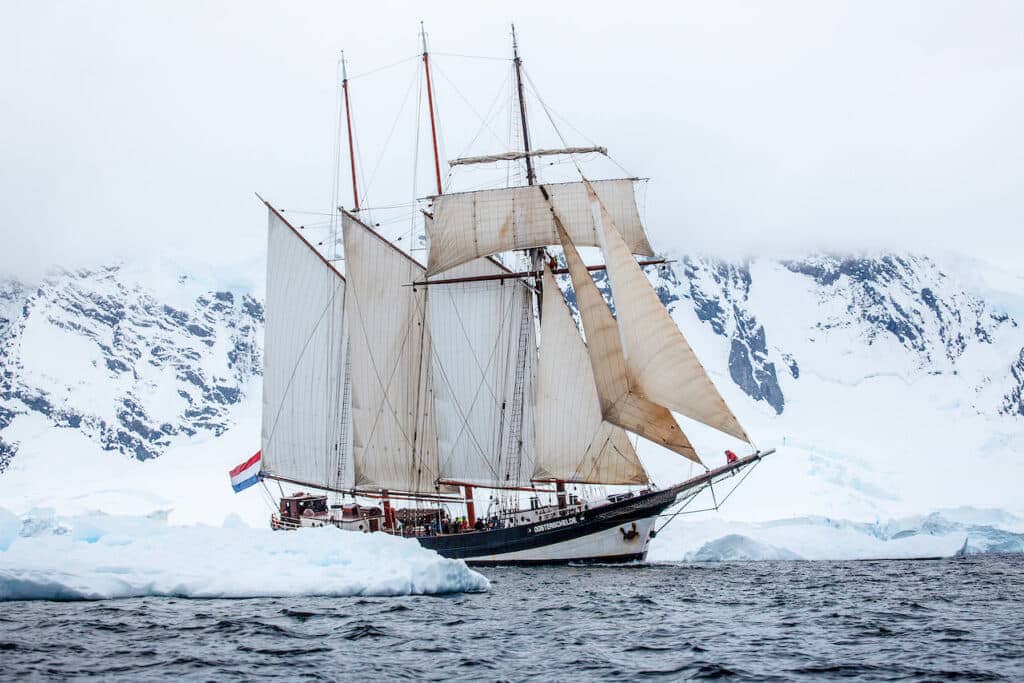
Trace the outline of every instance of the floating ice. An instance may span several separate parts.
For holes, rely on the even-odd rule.
[[[703,562],[736,561],[775,560],[795,560],[802,559],[798,555],[784,548],[780,548],[736,534],[730,534],[716,540],[706,543],[697,551],[686,555],[686,561]]]
[[[714,519],[697,522],[676,522],[660,533],[650,549],[649,559],[656,561],[716,561],[801,559],[814,560],[913,559],[949,557],[964,553],[989,552],[1018,552],[1024,549],[1024,534],[958,520],[985,519],[978,510],[974,516],[952,510],[947,517],[942,511],[927,516],[898,519],[883,523],[864,523],[820,517],[801,517],[762,522],[742,522]]]
[[[419,546],[416,540],[344,531],[329,527],[288,532],[246,528],[231,519],[224,529],[203,526],[173,527],[158,519],[93,515],[60,520],[60,524],[40,524],[42,513],[23,521],[0,508],[0,601],[36,599],[57,600],[85,600],[153,596],[220,598],[307,596],[384,596],[445,593],[488,590],[488,580],[458,560],[450,560]]]

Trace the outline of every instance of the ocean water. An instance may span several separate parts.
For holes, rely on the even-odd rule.
[[[256,678],[554,680],[733,677],[740,680],[857,678],[875,680],[1024,680],[1024,555],[991,555],[932,561],[785,562],[483,569],[491,584],[489,592],[390,598],[266,598],[246,600],[147,598],[85,602],[0,602],[0,679],[87,677],[128,680],[177,678],[226,681]]]

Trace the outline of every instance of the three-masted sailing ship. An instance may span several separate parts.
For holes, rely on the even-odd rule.
[[[672,412],[681,414],[749,444],[749,438],[654,291],[642,267],[659,262],[639,217],[633,178],[591,180],[582,174],[573,182],[541,183],[534,162],[540,156],[604,152],[601,148],[531,149],[523,94],[523,73],[513,28],[513,61],[523,149],[451,161],[452,165],[502,162],[526,165],[526,184],[454,193],[442,193],[428,55],[424,36],[423,55],[434,142],[437,189],[424,214],[427,249],[426,264],[384,237],[360,216],[346,77],[342,82],[353,180],[353,209],[339,209],[344,272],[269,203],[262,452],[232,473],[237,490],[254,481],[275,480],[304,490],[282,495],[271,525],[278,529],[331,525],[353,530],[407,535],[445,556],[480,564],[642,560],[662,514],[765,457],[755,450],[681,483],[659,489],[651,483],[630,435],[646,439],[697,464],[702,462]],[[580,247],[598,247],[605,264],[588,267],[579,253]],[[590,272],[606,269],[614,313]],[[618,487],[612,495],[588,495],[602,486]],[[567,274],[570,284],[564,294],[555,277]],[[566,294],[578,310],[582,335]]]

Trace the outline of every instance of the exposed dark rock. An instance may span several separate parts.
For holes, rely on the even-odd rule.
[[[1013,385],[1010,390],[1005,396],[1003,405],[1001,409],[1002,414],[1024,416],[1024,349],[1021,349],[1020,353],[1015,363],[1011,366],[1010,373],[1013,383]]]
[[[4,429],[10,424],[14,417],[15,413],[9,409],[0,404],[0,430]]]
[[[7,469],[17,452],[19,444],[15,443],[11,443],[7,441],[0,434],[0,475]]]
[[[799,379],[800,375],[800,371],[799,366],[797,362],[793,357],[788,354],[783,354],[783,358],[790,372],[791,376],[795,379]]]
[[[753,280],[747,263],[736,264],[713,260],[687,257],[682,260],[682,271],[685,278],[684,285],[674,287],[684,291],[686,297],[690,299],[698,319],[708,324],[715,333],[730,340],[729,369],[731,378],[745,393],[755,400],[767,402],[779,415],[784,411],[785,397],[779,384],[774,362],[770,359],[765,329],[750,311],[748,301]],[[797,366],[791,357],[788,362],[791,374]]]
[[[204,327],[195,324],[191,324],[186,327],[190,333],[196,336],[204,338],[210,337],[212,335],[212,331]]]
[[[187,323],[189,317],[187,313],[175,309],[168,305],[164,305],[162,308],[164,313],[175,322],[181,325],[183,325]]]
[[[872,327],[865,340],[870,344],[888,335],[920,356],[922,365],[932,366],[941,360],[954,361],[965,351],[971,338],[983,343],[992,343],[991,332],[1002,323],[1016,324],[1006,316],[987,312],[984,301],[959,290],[950,292],[947,286],[949,279],[929,258],[915,256],[886,255],[878,258],[860,257],[816,256],[800,261],[787,261],[782,264],[792,272],[807,275],[824,288],[844,288],[838,292],[847,302],[847,315],[818,323],[821,329],[852,326],[866,321]]]
[[[264,323],[264,309],[263,304],[249,295],[244,295],[242,302],[242,310],[252,319],[261,323]]]

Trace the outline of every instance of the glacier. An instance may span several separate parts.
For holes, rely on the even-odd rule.
[[[863,522],[812,516],[754,522],[717,519],[675,522],[666,528],[652,545],[649,559],[656,561],[712,562],[766,560],[843,560],[944,558],[988,552],[1005,553],[1024,553],[1024,520],[1001,510],[961,507],[886,521]]]
[[[726,260],[689,254],[667,254],[675,262],[648,271],[649,279],[759,448],[779,451],[751,474],[724,507],[674,521],[651,545],[651,559],[682,560],[728,536],[743,537],[709,546],[703,557],[762,557],[787,552],[806,559],[928,556],[964,552],[1019,552],[1024,455],[1024,276],[960,255],[884,253],[794,254]],[[260,286],[199,269],[139,263],[54,272],[36,283],[0,279],[0,504],[18,515],[50,507],[62,515],[163,515],[169,525],[217,524],[231,513],[253,528],[265,526],[273,505],[262,486],[235,496],[227,485],[226,471],[258,449],[263,322]],[[666,485],[696,475],[698,468],[641,440],[638,452],[656,484]],[[709,466],[721,464],[726,447],[740,452],[746,446],[681,417],[680,422]],[[868,533],[880,520],[905,520],[904,536]],[[949,511],[957,508],[1002,511],[971,523]],[[603,272],[594,276],[613,305]],[[716,492],[720,501],[731,483]]]
[[[416,541],[382,534],[365,534],[328,527],[284,533],[246,527],[237,517],[229,517],[223,526],[170,526],[160,516],[136,517],[94,514],[68,518],[58,516],[51,510],[36,510],[20,518],[0,508],[0,600],[90,600],[154,596],[197,598],[237,598],[315,596],[389,596],[437,594],[488,590],[488,580],[458,560],[449,560],[419,546]]]

